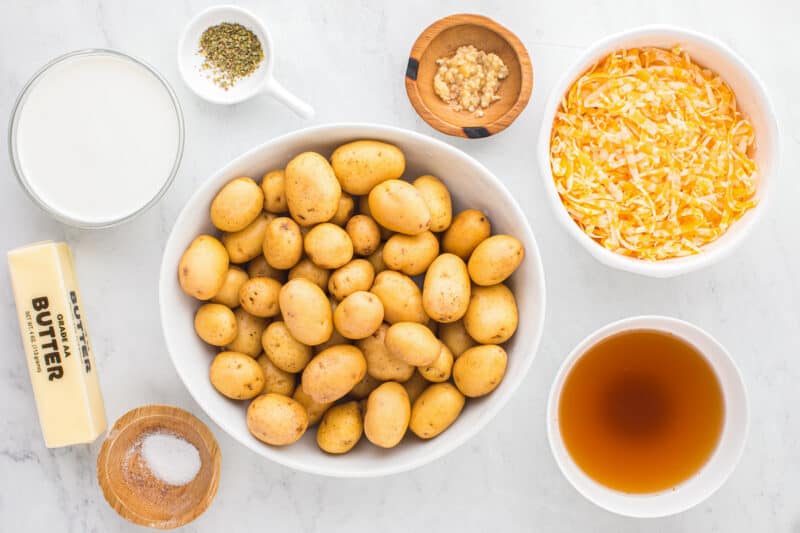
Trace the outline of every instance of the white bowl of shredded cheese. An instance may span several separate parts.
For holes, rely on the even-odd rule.
[[[594,258],[611,267],[651,277],[671,277],[706,267],[728,255],[744,240],[764,211],[769,187],[778,165],[778,130],[774,109],[761,80],[738,55],[718,40],[692,31],[669,26],[644,26],[609,36],[588,47],[554,86],[546,105],[538,145],[539,165],[549,200],[560,223]]]

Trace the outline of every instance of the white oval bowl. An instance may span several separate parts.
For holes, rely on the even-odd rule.
[[[179,215],[165,248],[161,268],[159,293],[162,324],[168,350],[180,377],[193,397],[210,418],[235,439],[260,455],[297,470],[338,477],[375,477],[405,471],[424,465],[450,452],[476,434],[499,412],[522,382],[532,363],[542,334],[545,306],[545,282],[539,251],[532,231],[524,214],[512,196],[499,180],[479,162],[448,144],[414,132],[394,127],[363,124],[342,124],[321,126],[293,132],[256,147],[225,166],[199,187]],[[506,346],[509,356],[505,379],[493,393],[480,399],[470,399],[461,415],[449,429],[433,440],[423,441],[409,434],[398,447],[388,450],[377,448],[363,439],[351,453],[341,456],[327,455],[316,446],[314,427],[296,444],[282,448],[272,447],[257,440],[248,431],[245,418],[247,402],[235,402],[224,397],[213,388],[207,372],[216,349],[198,339],[193,327],[194,314],[200,303],[182,292],[178,282],[177,268],[180,257],[192,240],[201,233],[219,234],[209,221],[209,205],[220,187],[229,180],[244,175],[258,179],[268,170],[284,167],[292,157],[304,151],[314,150],[328,156],[335,147],[349,141],[363,138],[380,140],[395,144],[404,151],[407,162],[406,177],[413,178],[426,173],[434,174],[447,184],[453,197],[454,211],[469,208],[480,209],[490,217],[493,233],[508,233],[520,239],[527,250],[525,260],[508,282],[516,297],[521,325]]]
[[[609,511],[625,516],[642,518],[668,516],[688,509],[707,499],[727,480],[742,456],[749,426],[749,418],[745,385],[735,362],[723,346],[705,331],[685,321],[663,316],[640,316],[624,319],[604,326],[581,341],[567,357],[559,369],[549,395],[547,410],[547,431],[552,452],[561,471],[578,492],[595,504]],[[693,345],[707,360],[716,374],[722,390],[725,408],[725,417],[719,441],[707,463],[691,477],[674,488],[654,493],[630,494],[605,487],[592,479],[575,463],[567,450],[561,434],[558,415],[560,395],[569,372],[588,349],[604,339],[620,332],[642,329],[657,330],[675,335]]]
[[[595,43],[585,50],[560,79],[551,92],[544,110],[537,150],[540,169],[549,202],[558,220],[575,239],[596,259],[607,266],[634,273],[654,277],[671,277],[697,270],[717,262],[730,254],[748,235],[766,208],[768,191],[778,166],[779,135],[774,109],[761,80],[749,66],[729,47],[716,39],[693,31],[671,26],[643,26],[612,35]],[[549,157],[552,125],[562,98],[574,81],[596,62],[615,50],[647,46],[665,48],[671,48],[677,45],[687,51],[693,61],[718,73],[729,85],[735,93],[739,107],[753,124],[756,138],[755,160],[759,168],[757,205],[731,226],[726,233],[693,256],[650,262],[620,255],[607,249],[584,233],[569,215],[561,200],[554,184]]]

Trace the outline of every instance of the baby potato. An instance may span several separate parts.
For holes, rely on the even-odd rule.
[[[274,268],[268,264],[265,256],[261,254],[248,263],[247,270],[249,277],[269,277],[283,283],[287,280],[287,271]]]
[[[272,220],[267,227],[263,242],[263,253],[269,265],[276,269],[289,269],[295,266],[302,257],[303,249],[303,238],[298,225],[289,217],[279,217]]]
[[[326,402],[322,403],[316,402],[307,394],[303,390],[302,386],[297,386],[292,397],[305,408],[308,418],[308,425],[312,426],[316,424],[320,421],[324,414],[331,406],[333,402]]]
[[[462,260],[467,261],[470,255],[477,246],[491,234],[491,226],[487,217],[480,211],[473,209],[463,211],[455,216],[450,226],[443,235],[442,240],[442,248],[444,252],[452,253],[460,257]]]
[[[459,320],[454,322],[439,325],[438,334],[439,339],[448,347],[455,358],[458,358],[463,352],[477,344],[467,332],[463,324],[463,320]]]
[[[233,341],[236,337],[238,330],[238,325],[233,311],[225,305],[213,303],[208,303],[201,306],[197,311],[195,315],[194,324],[195,330],[200,338],[207,343],[216,346],[223,346]]]
[[[465,398],[457,388],[450,383],[446,382],[431,385],[421,393],[414,403],[411,412],[409,428],[414,434],[423,439],[431,439],[444,431],[458,418],[465,404]]]
[[[431,382],[438,383],[446,381],[450,378],[451,372],[453,370],[454,360],[452,353],[442,342],[441,347],[438,357],[431,364],[419,367],[418,369],[421,375],[427,380]]]
[[[332,312],[328,299],[322,290],[315,283],[303,278],[297,278],[287,282],[281,289],[279,295],[279,303],[284,321],[291,335],[301,343],[312,346],[324,343],[330,338],[333,331]]]
[[[466,312],[469,304],[471,287],[466,265],[462,259],[452,253],[446,253],[437,257],[428,268],[424,279],[422,295],[423,308],[428,316],[441,323],[449,323],[461,319]]]
[[[331,220],[337,212],[341,195],[341,187],[331,166],[323,156],[314,152],[306,152],[297,156],[289,162],[285,170],[285,192],[289,211],[293,219],[302,226],[308,226]]]
[[[284,321],[274,321],[265,329],[261,338],[261,343],[265,353],[275,366],[283,371],[291,373],[297,373],[303,370],[312,357],[312,348],[296,340],[291,334]]]
[[[354,259],[333,272],[329,278],[327,287],[331,296],[338,300],[342,300],[351,294],[358,291],[367,291],[372,287],[374,279],[374,270],[370,262],[364,259]]]
[[[434,232],[441,232],[446,230],[450,226],[452,219],[452,204],[450,194],[445,185],[437,178],[431,175],[425,175],[416,179],[412,184],[421,194],[431,214],[431,221],[430,230]]]
[[[368,374],[378,380],[404,382],[410,379],[415,371],[415,367],[400,359],[391,356],[385,344],[385,339],[389,326],[383,323],[372,335],[356,342],[358,348],[362,350],[366,360]]]
[[[262,178],[261,186],[264,197],[264,208],[269,212],[275,214],[281,214],[288,211],[285,189],[285,171],[282,169],[267,172]]]
[[[480,345],[466,350],[458,359],[453,366],[453,376],[455,384],[460,391],[467,397],[478,397],[483,396],[493,391],[503,379],[507,364],[507,353],[502,347],[495,345]]]
[[[504,281],[518,268],[524,257],[524,247],[518,239],[507,235],[494,235],[482,241],[471,254],[468,264],[468,269],[470,277],[475,284],[483,286],[495,285]]]
[[[401,150],[393,145],[381,142],[369,140],[358,140],[338,147],[331,156],[331,163],[336,176],[341,184],[343,190],[350,194],[357,195],[364,195],[368,193],[378,184],[387,180],[399,178],[405,172],[405,159]]]
[[[222,304],[232,309],[239,307],[239,300],[238,296],[241,285],[249,279],[247,273],[240,267],[234,265],[229,267],[223,286],[211,300],[212,302]]]
[[[326,412],[317,431],[316,439],[318,445],[323,451],[333,454],[343,454],[351,450],[359,441],[363,433],[363,422],[358,402],[352,401],[332,407]]]
[[[359,212],[364,215],[368,216],[374,220],[369,207],[369,199],[368,195],[360,196],[358,204]],[[381,240],[385,240],[395,233],[394,232],[382,226],[378,225],[379,230],[380,234]]]
[[[319,286],[323,291],[327,289],[330,276],[330,271],[315,265],[309,258],[302,258],[289,272],[288,279],[305,278]]]
[[[437,256],[439,252],[439,243],[437,238],[430,230],[416,235],[395,234],[387,240],[383,249],[383,261],[388,268],[413,276],[419,275],[425,272]]]
[[[415,371],[411,377],[411,378],[404,382],[403,385],[407,392],[412,406],[416,400],[431,383],[424,378],[418,371]]]
[[[374,333],[382,323],[384,314],[383,306],[379,298],[370,292],[358,291],[349,295],[341,301],[334,311],[333,318],[335,328],[347,339],[362,339],[368,337]]]
[[[416,322],[422,324],[427,323],[428,317],[424,310],[422,302],[422,294],[419,288],[411,278],[401,273],[390,270],[386,270],[377,275],[370,291],[380,299],[384,307],[384,320],[391,324],[398,322]]]
[[[312,351],[317,354],[326,349],[332,346],[350,344],[352,344],[351,341],[343,337],[341,333],[334,328],[333,332],[329,340],[324,343],[312,347]],[[331,312],[335,312],[335,307],[332,307],[333,311]]]
[[[398,322],[388,328],[385,338],[385,344],[389,354],[393,358],[400,359],[409,364],[418,367],[432,364],[440,354],[441,343],[435,336],[430,329],[423,325],[413,322]]]
[[[301,384],[304,391],[316,401],[322,403],[335,401],[345,396],[355,385],[361,381],[366,373],[366,362],[362,353],[358,348],[350,345],[339,345],[328,348],[316,355],[303,370]]]
[[[240,231],[223,233],[221,240],[227,251],[231,262],[236,263],[244,263],[253,259],[262,253],[262,246],[267,226],[274,216],[268,213],[262,212],[250,224]]]
[[[227,350],[243,353],[252,357],[257,357],[261,352],[261,337],[268,321],[262,318],[251,315],[241,308],[238,308],[233,311],[237,322],[237,336],[226,346]]]
[[[409,235],[416,235],[429,229],[431,221],[431,214],[422,196],[414,186],[407,182],[396,179],[392,179],[379,184],[370,191],[368,200],[370,213],[377,223],[393,231]]]
[[[381,243],[376,249],[373,253],[368,256],[367,259],[372,265],[376,275],[385,270],[387,270],[387,267],[383,260],[383,256],[382,255],[385,244]]]
[[[465,329],[472,338],[480,344],[499,344],[508,340],[515,333],[518,323],[518,311],[513,293],[503,283],[488,287],[472,286],[470,302],[466,313],[463,318]]]
[[[358,214],[349,219],[345,227],[346,231],[352,242],[355,254],[361,256],[369,256],[377,249],[381,241],[381,236],[379,226],[370,216],[363,214]]]
[[[223,286],[227,277],[229,265],[229,256],[221,242],[212,236],[206,235],[201,235],[194,239],[182,256],[178,266],[179,282],[182,289],[185,293],[200,300],[208,300],[214,297]]]
[[[265,443],[275,446],[282,446],[291,444],[300,439],[305,432],[309,424],[307,412],[300,403],[289,397],[273,393],[268,393],[260,396],[251,402],[247,411],[247,426],[253,436]]]
[[[280,282],[268,277],[256,277],[248,280],[241,287],[239,293],[239,302],[242,308],[253,316],[267,318],[274,317],[280,313],[280,309],[278,305],[278,298],[281,287]]]
[[[210,381],[216,390],[228,398],[236,400],[249,399],[253,398],[260,394],[264,386],[265,380],[264,372],[256,360],[246,354],[230,351],[224,351],[217,354],[212,363],[209,370]]]
[[[321,268],[336,269],[348,263],[353,258],[353,245],[347,233],[340,227],[331,223],[322,223],[313,227],[304,238],[304,248],[307,255],[312,262]]]
[[[275,366],[266,354],[262,354],[256,360],[264,372],[265,381],[262,393],[275,393],[291,397],[294,392],[296,384],[294,374],[287,372]]]
[[[242,230],[255,220],[258,215],[262,212],[264,200],[263,193],[260,187],[250,177],[239,177],[230,181],[223,186],[212,201],[210,209],[210,218],[213,225],[222,231],[235,232]]]
[[[364,418],[364,432],[369,441],[382,448],[391,448],[395,446],[401,441],[407,430],[411,412],[411,406],[406,390],[401,384],[394,382],[386,382],[379,386],[369,395]]]
[[[346,193],[342,193],[337,208],[337,210],[330,222],[343,228],[352,216],[355,210],[355,202],[352,196]]]
[[[368,374],[365,374],[364,378],[352,388],[348,395],[350,397],[357,400],[361,400],[367,398],[372,391],[383,383]]]

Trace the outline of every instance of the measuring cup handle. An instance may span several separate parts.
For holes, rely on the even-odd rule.
[[[312,119],[315,113],[314,109],[308,104],[290,92],[273,78],[265,87],[265,91],[281,102],[302,118],[307,119]]]

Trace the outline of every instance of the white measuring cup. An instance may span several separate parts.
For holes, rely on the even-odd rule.
[[[274,58],[274,45],[267,28],[256,15],[240,7],[229,5],[222,5],[209,8],[199,13],[186,25],[178,44],[178,59],[179,69],[185,82],[194,93],[205,100],[219,104],[235,104],[246,100],[263,91],[284,104],[301,117],[307,119],[313,118],[314,112],[312,107],[289,91],[276,81],[273,74]],[[201,68],[205,58],[198,52],[200,36],[208,28],[224,22],[240,24],[253,32],[260,41],[264,52],[264,58],[256,70],[249,76],[237,80],[235,84],[225,89],[214,83],[208,70]]]

